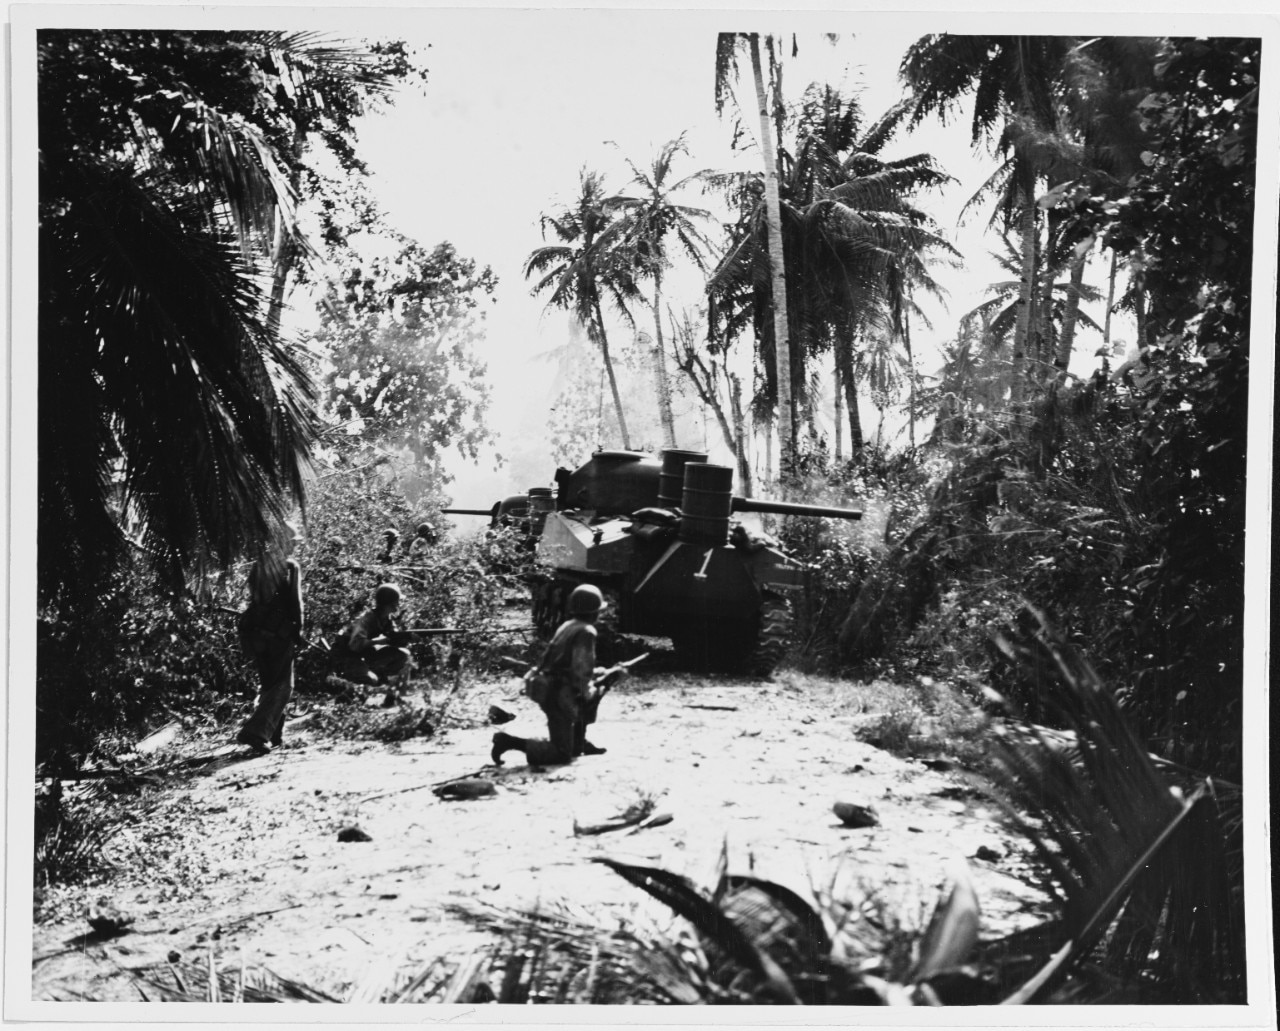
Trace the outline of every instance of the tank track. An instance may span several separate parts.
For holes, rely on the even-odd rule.
[[[587,579],[574,579],[557,576],[534,586],[532,593],[532,618],[538,635],[548,641],[559,625],[568,618],[567,603],[569,595],[579,584],[594,582]],[[616,588],[597,582],[606,600],[607,606],[604,613],[597,623],[597,664],[608,666],[634,657],[645,650],[619,631],[620,597]]]
[[[763,678],[769,677],[784,658],[789,648],[792,626],[792,617],[786,598],[766,596],[756,619],[691,626],[672,640],[679,666],[692,672],[741,675]]]
[[[760,624],[753,647],[751,647],[747,661],[747,673],[764,678],[771,676],[786,654],[790,645],[793,626],[793,619],[789,604],[785,598],[765,595],[760,613]]]

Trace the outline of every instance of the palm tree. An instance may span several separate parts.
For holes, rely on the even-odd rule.
[[[767,230],[767,247],[770,275],[769,299],[772,317],[775,362],[777,385],[780,468],[784,481],[789,477],[793,462],[796,421],[791,385],[792,381],[786,270],[782,239],[782,223],[778,165],[774,154],[774,130],[763,78],[759,34],[720,33],[717,39],[715,89],[717,114],[721,112],[729,93],[729,77],[737,73],[736,60],[738,47],[745,44],[750,56],[759,122],[759,139],[764,165],[764,219]],[[766,46],[772,59],[774,51],[772,37],[766,37]]]
[[[926,36],[913,45],[902,62],[901,74],[913,93],[913,124],[934,112],[944,116],[969,94],[975,95],[971,142],[991,141],[999,128],[997,148],[1010,157],[1005,170],[1004,215],[1007,225],[1016,225],[1022,245],[1022,268],[1031,272],[1036,266],[1035,242],[1037,184],[1042,173],[1033,144],[1058,131],[1059,121],[1055,96],[1066,56],[1073,42],[1069,37],[967,36],[943,34]],[[1032,280],[1029,276],[1022,285],[1015,336],[1015,399],[1021,396],[1021,361],[1029,344],[1033,310]]]
[[[584,169],[579,174],[579,194],[574,204],[555,215],[542,215],[541,226],[544,240],[549,229],[560,242],[535,249],[525,261],[525,279],[538,276],[531,293],[549,295],[545,306],[571,312],[586,329],[591,340],[599,347],[609,384],[624,449],[632,446],[609,347],[601,300],[602,294],[609,296],[617,310],[630,320],[628,305],[641,295],[632,272],[619,246],[624,226],[607,205],[600,174]]]
[[[622,230],[619,245],[629,251],[637,274],[649,276],[653,282],[652,307],[655,327],[654,370],[665,446],[671,448],[676,444],[662,325],[663,296],[662,291],[664,271],[671,266],[666,239],[673,235],[686,256],[701,270],[706,271],[706,255],[711,245],[696,223],[711,218],[709,211],[676,203],[672,197],[693,184],[706,179],[706,171],[696,172],[673,183],[668,182],[674,157],[681,153],[688,153],[683,134],[662,146],[648,170],[641,169],[628,159],[633,178],[630,184],[642,187],[643,197],[621,195],[610,198],[605,204],[622,212]]]
[[[897,347],[895,339],[888,333],[877,333],[872,335],[867,345],[859,351],[853,362],[853,373],[860,381],[865,383],[879,415],[877,431],[877,442],[883,445],[883,432],[885,411],[891,401],[898,396],[903,386],[911,381],[911,372],[906,353]]]
[[[947,180],[926,154],[889,161],[878,156],[907,112],[900,104],[864,129],[856,99],[846,101],[832,90],[810,87],[796,117],[796,154],[783,153],[782,230],[791,303],[791,339],[801,342],[792,355],[802,359],[834,349],[839,382],[844,387],[852,449],[862,445],[853,362],[859,339],[869,331],[888,330],[901,336],[902,313],[910,307],[908,284],[936,291],[923,259],[930,252],[949,249],[927,218],[910,204],[913,193]],[[766,259],[766,231],[758,195],[740,187],[738,196],[746,204],[726,254],[714,271],[707,287],[728,335],[752,325],[763,349],[777,346],[767,314],[770,267]],[[793,368],[792,392],[803,397],[803,363]]]
[[[326,144],[351,151],[351,123],[363,98],[388,89],[393,77],[373,52],[324,41],[320,37],[263,33],[91,32],[47,30],[39,40],[40,272],[39,319],[39,591],[44,603],[92,604],[98,586],[132,545],[172,584],[181,587],[192,572],[225,565],[270,539],[304,494],[314,430],[313,390],[296,346],[279,338],[269,294],[259,285],[272,276],[271,252],[305,256],[311,251],[297,224],[291,178],[298,157],[283,143],[314,122],[303,110],[326,108]],[[274,88],[287,78],[293,93]]]
[[[1100,328],[1090,316],[1079,308],[1080,301],[1094,302],[1100,299],[1098,292],[1078,279],[1077,271],[1083,267],[1072,248],[1054,247],[1052,239],[1045,249],[1050,254],[1029,273],[1021,267],[1022,252],[1005,236],[1003,254],[993,255],[1010,278],[988,285],[989,296],[963,317],[982,317],[988,323],[990,344],[995,347],[1008,344],[1015,335],[1024,283],[1030,278],[1034,292],[1039,298],[1039,333],[1045,342],[1046,354],[1060,360],[1070,355],[1069,340],[1076,324],[1082,323],[1099,332]],[[1002,384],[1008,387],[1011,362],[1003,361]],[[1071,278],[1064,282],[1057,278],[1066,265]]]

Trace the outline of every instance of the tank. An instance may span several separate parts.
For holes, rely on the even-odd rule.
[[[557,470],[555,509],[547,514],[535,550],[542,572],[532,582],[533,621],[540,632],[548,636],[565,617],[568,594],[581,583],[593,583],[603,590],[610,606],[601,622],[600,659],[605,664],[625,658],[623,635],[670,638],[681,666],[701,671],[769,675],[786,652],[791,624],[790,596],[805,586],[806,566],[732,518],[736,513],[755,512],[846,519],[860,519],[862,510],[751,499],[732,495],[733,469],[707,462],[706,453],[669,450],[658,459],[641,452],[600,451],[577,471]]]

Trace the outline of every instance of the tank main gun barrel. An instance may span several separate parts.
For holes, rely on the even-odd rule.
[[[859,508],[846,508],[754,499],[733,496],[731,500],[731,511],[826,517],[848,519],[861,519],[864,511]]]
[[[448,515],[466,515],[485,516],[487,517],[492,515],[492,509],[473,509],[443,508],[440,513]]]

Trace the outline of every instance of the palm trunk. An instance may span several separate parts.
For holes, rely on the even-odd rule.
[[[844,407],[841,393],[842,383],[839,360],[833,349],[833,353],[834,437],[834,458],[837,463],[842,461],[842,450]]]
[[[665,364],[665,351],[661,321],[662,286],[661,273],[655,270],[654,285],[654,299],[655,343],[653,355],[656,390],[665,448],[676,448],[674,420],[672,409],[671,388]]]
[[[742,392],[740,378],[726,370],[725,375],[730,385],[729,393],[735,444],[735,455],[737,463],[740,489],[745,497],[753,497],[753,478],[748,445],[749,441],[746,429],[746,422],[742,402]]]
[[[836,359],[839,370],[839,378],[845,392],[844,402],[847,412],[850,432],[849,439],[850,458],[856,458],[864,443],[863,432],[858,408],[857,385],[853,372],[851,348],[850,344],[837,342],[835,346]]]
[[[292,269],[297,256],[293,243],[286,234],[281,213],[277,208],[271,249],[272,278],[267,317],[268,332],[274,337],[278,337],[280,329],[289,273]],[[299,186],[299,174],[296,170],[296,162],[301,156],[305,142],[305,133],[300,129],[295,128],[292,144],[292,151],[295,162],[295,170],[290,173],[290,185],[296,197]]]
[[[1140,352],[1145,353],[1148,347],[1147,330],[1148,324],[1146,300],[1144,288],[1145,278],[1145,253],[1140,244],[1130,265],[1131,290],[1133,290],[1135,319],[1137,335],[1137,345]]]
[[[913,450],[916,445],[915,423],[916,411],[916,370],[912,348],[909,323],[909,310],[904,308],[903,323],[903,340],[908,362],[908,413],[909,445]]]
[[[1035,207],[1031,189],[1024,190],[1024,204],[1021,216],[1022,260],[1020,296],[1011,363],[1009,388],[1011,401],[1018,404],[1025,395],[1024,376],[1028,353],[1034,292],[1035,252]]]
[[[1063,318],[1062,333],[1055,360],[1058,367],[1064,372],[1068,369],[1072,355],[1074,343],[1074,334],[1077,321],[1086,255],[1081,255],[1073,260],[1069,288]]]
[[[1114,303],[1118,264],[1118,253],[1113,250],[1110,266],[1106,307],[1104,315],[1103,342],[1110,356],[1111,338],[1112,310]]]
[[[1034,371],[1037,383],[1044,383],[1047,372],[1046,367],[1056,354],[1056,345],[1053,332],[1053,309],[1054,271],[1050,265],[1050,256],[1055,252],[1057,228],[1050,222],[1046,242],[1042,254],[1037,254],[1037,266],[1043,266],[1044,276],[1036,313],[1039,329],[1037,336]]]
[[[606,335],[599,298],[595,297],[594,302],[597,329],[599,336],[599,345],[606,375],[608,380],[618,422],[623,449],[630,450],[631,445],[622,402],[617,383]]]
[[[773,453],[774,419],[770,417],[765,420],[764,433],[765,446],[764,463],[764,479],[767,484],[774,481],[773,464]]]
[[[772,288],[774,339],[778,402],[779,463],[781,478],[786,479],[790,476],[794,451],[795,412],[793,403],[787,302],[778,174],[770,115],[763,81],[758,34],[751,33],[748,38],[760,119],[760,141],[765,163],[765,201]]]

